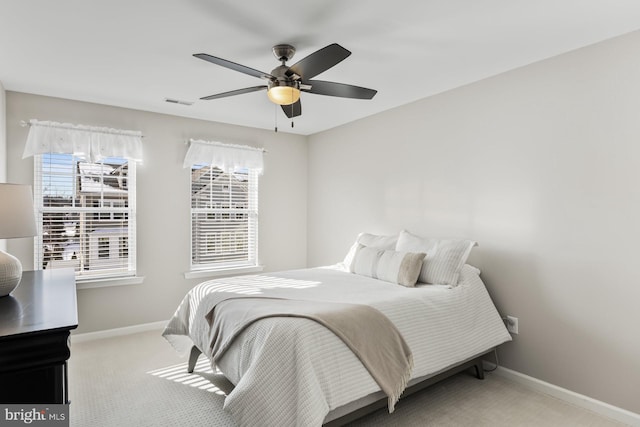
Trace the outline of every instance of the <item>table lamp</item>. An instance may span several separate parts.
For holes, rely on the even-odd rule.
[[[30,237],[37,235],[37,230],[34,211],[31,185],[24,185],[0,183],[0,239]],[[0,249],[0,298],[10,294],[19,285],[22,275],[22,265],[17,258],[5,252]]]

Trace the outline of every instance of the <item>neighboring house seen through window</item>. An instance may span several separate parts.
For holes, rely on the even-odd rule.
[[[135,162],[123,158],[113,157],[94,162],[81,159],[70,154],[47,153],[35,155],[34,201],[36,209],[39,232],[35,245],[35,262],[38,269],[74,267],[78,281],[86,280],[135,276],[136,271],[135,248]]]
[[[191,252],[192,270],[206,269],[219,270],[256,266],[257,262],[258,194],[258,172],[252,169],[240,168],[228,173],[214,166],[203,164],[191,166],[191,225],[192,235]]]

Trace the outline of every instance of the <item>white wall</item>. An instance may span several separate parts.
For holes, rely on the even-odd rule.
[[[304,137],[159,114],[8,91],[7,95],[8,175],[10,181],[18,183],[33,183],[33,159],[21,159],[28,128],[18,126],[21,120],[36,119],[137,130],[143,133],[144,163],[137,168],[138,272],[146,278],[142,285],[78,290],[79,326],[77,332],[89,332],[169,319],[186,292],[201,280],[185,280],[182,274],[189,269],[190,247],[190,171],[181,167],[187,147],[184,142],[192,138],[244,144],[267,148],[265,171],[259,182],[259,256],[267,271],[303,268],[306,264],[306,187],[307,145]],[[33,265],[33,247],[30,239],[13,239],[8,246],[11,252],[21,260],[26,269]]]
[[[6,182],[6,171],[7,169],[6,154],[6,93],[2,83],[0,80],[0,182]],[[6,250],[6,239],[0,239],[0,250]]]
[[[513,71],[309,137],[308,238],[309,266],[332,263],[341,259],[359,232],[395,233],[404,228],[421,235],[441,237],[466,237],[479,241],[471,260],[481,268],[484,280],[500,312],[519,317],[520,334],[500,349],[500,361],[506,367],[640,414],[640,332],[640,274],[637,244],[640,234],[640,36],[637,32]]]
[[[7,168],[6,153],[7,149],[6,142],[6,93],[3,85],[0,80],[0,182],[6,182],[6,174]]]

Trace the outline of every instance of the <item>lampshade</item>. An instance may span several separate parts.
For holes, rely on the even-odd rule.
[[[31,185],[24,185],[0,183],[0,239],[26,237],[34,237],[37,233],[33,203]]]
[[[268,89],[267,95],[271,101],[279,105],[289,105],[294,103],[298,101],[300,97],[300,91],[298,88],[289,86],[273,86]]]
[[[37,229],[35,219],[31,186],[27,185],[23,185],[0,183],[0,239],[27,237],[31,237],[37,235]],[[3,251],[0,251],[0,297],[7,295],[17,287],[20,281],[22,274],[22,266],[19,260],[13,256]]]

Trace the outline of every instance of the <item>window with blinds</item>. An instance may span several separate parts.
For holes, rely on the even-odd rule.
[[[39,230],[35,245],[35,257],[36,269],[65,268],[74,267],[78,281],[85,280],[136,276],[135,247],[135,163],[123,158],[111,157],[98,162],[90,162],[69,154],[48,153],[35,156],[34,169],[34,200]]]
[[[191,221],[192,237],[191,250],[192,270],[205,269],[226,269],[257,266],[258,190],[258,173],[252,169],[237,169],[232,172],[227,173],[214,166],[200,164],[191,166]]]

